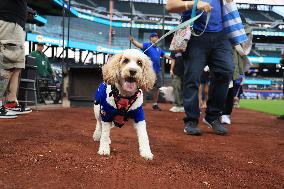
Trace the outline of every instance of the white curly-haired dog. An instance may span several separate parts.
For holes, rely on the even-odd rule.
[[[114,56],[102,67],[104,82],[99,87],[96,93],[95,100],[94,111],[97,121],[96,128],[93,135],[94,141],[100,141],[100,144],[98,154],[103,155],[110,155],[110,131],[113,125],[121,128],[129,118],[134,119],[134,127],[137,133],[139,146],[140,155],[147,160],[153,160],[153,155],[150,148],[148,136],[146,129],[146,124],[142,107],[143,99],[143,95],[142,90],[149,90],[153,87],[156,77],[152,67],[152,62],[147,56],[137,49],[128,49]]]

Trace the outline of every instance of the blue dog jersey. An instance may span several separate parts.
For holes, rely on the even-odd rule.
[[[108,94],[107,89],[108,84],[102,83],[101,83],[96,92],[95,99],[95,104],[99,104],[100,106],[100,112],[102,120],[102,121],[107,122],[114,122],[114,124],[118,127],[122,127],[128,119],[129,118],[133,119],[137,123],[144,120],[144,112],[142,108],[142,104],[139,104],[139,108],[138,106],[135,110],[132,110],[128,111],[128,110],[134,102],[138,99],[141,94],[141,91],[139,90],[131,97],[122,97],[117,93],[113,90]],[[109,95],[109,98],[113,98],[117,108],[107,102],[108,95]]]

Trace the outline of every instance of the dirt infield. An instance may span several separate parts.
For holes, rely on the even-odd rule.
[[[215,136],[210,129],[206,128],[204,124],[200,125],[203,131],[203,135],[198,137],[188,136],[183,133],[182,113],[171,113],[167,111],[157,112],[151,111],[149,103],[145,108],[151,147],[155,160],[147,162],[139,156],[136,134],[130,123],[120,129],[116,128],[111,130],[111,157],[102,157],[97,154],[99,144],[92,141],[92,136],[95,126],[95,120],[91,109],[85,108],[78,108],[37,111],[14,120],[0,120],[0,188],[145,188],[261,188],[284,188],[284,121],[277,120],[275,117],[264,114],[246,110],[236,110],[233,116],[233,125],[229,126],[230,136]],[[171,105],[161,105],[164,110],[169,109]]]

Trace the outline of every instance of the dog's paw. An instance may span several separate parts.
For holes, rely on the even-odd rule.
[[[140,155],[146,160],[153,160],[153,154],[150,152],[141,152]]]
[[[98,135],[94,133],[93,136],[93,140],[96,141],[100,141],[100,135]]]
[[[109,156],[110,154],[110,149],[100,148],[98,152],[99,155]]]

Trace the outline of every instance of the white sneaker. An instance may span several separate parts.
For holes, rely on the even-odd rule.
[[[16,114],[12,113],[13,112],[8,111],[2,106],[0,109],[0,119],[8,119],[17,118]]]
[[[226,124],[231,124],[231,120],[230,115],[222,115],[221,118],[221,123]]]
[[[175,106],[172,107],[172,109],[171,107],[169,111],[172,112],[179,112],[179,107]]]
[[[185,112],[184,107],[180,106],[182,107],[179,107],[179,112]]]

